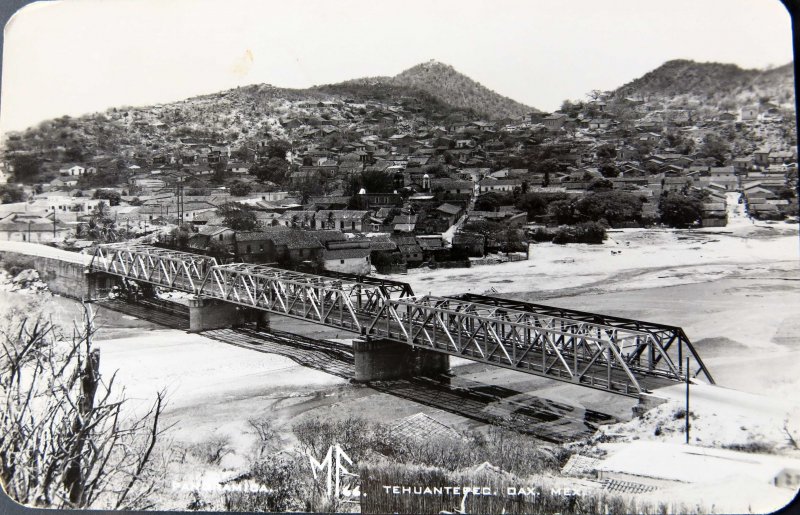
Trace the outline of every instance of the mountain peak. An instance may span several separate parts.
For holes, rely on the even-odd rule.
[[[498,94],[459,72],[451,65],[433,59],[410,67],[388,80],[392,84],[422,90],[447,103],[459,108],[471,109],[480,115],[491,119],[508,118],[517,118],[535,110],[530,107]]]
[[[437,60],[431,58],[431,60],[418,64],[400,73],[405,73],[414,70],[450,70],[455,71],[452,66]]]

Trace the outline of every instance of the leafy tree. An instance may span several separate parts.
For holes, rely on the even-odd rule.
[[[222,216],[224,225],[235,231],[251,231],[259,229],[259,223],[253,210],[248,206],[234,202],[228,202],[219,206],[216,211],[218,215]]]
[[[240,146],[242,147],[232,150],[231,154],[231,158],[245,162],[252,161],[255,157],[253,152],[245,145]]]
[[[702,212],[702,203],[697,197],[680,193],[671,192],[667,192],[660,197],[659,207],[660,221],[669,226],[681,228],[689,226],[700,220]]]
[[[26,194],[21,188],[6,184],[0,186],[0,198],[2,198],[2,204],[6,204],[20,202],[24,201],[26,198]]]
[[[223,184],[228,175],[226,168],[224,163],[219,162],[212,165],[211,166],[213,173],[210,181],[216,184]]]
[[[94,192],[93,199],[101,199],[108,200],[110,206],[118,206],[121,200],[121,196],[119,192],[113,190],[105,189],[99,189]]]
[[[289,169],[289,163],[284,159],[275,157],[271,157],[264,163],[257,163],[249,169],[249,173],[256,176],[262,182],[270,181],[276,184],[282,184],[285,182]]]
[[[565,194],[548,194],[528,193],[523,192],[516,198],[515,207],[527,212],[529,221],[538,215],[546,214],[548,210],[548,205],[552,202],[566,198]]]
[[[290,142],[285,140],[279,140],[275,139],[277,140],[272,140],[267,143],[267,154],[268,158],[277,158],[285,161],[287,152],[291,150],[292,146]]]
[[[695,143],[693,139],[685,137],[677,131],[672,130],[666,133],[666,138],[668,146],[674,148],[678,154],[690,154],[694,149]]]
[[[618,177],[620,173],[619,169],[614,164],[609,162],[610,163],[604,163],[600,165],[599,170],[604,178],[609,178]]]
[[[613,189],[613,183],[609,180],[604,178],[602,179],[594,179],[589,185],[587,189],[589,191],[594,191],[609,190]]]
[[[344,144],[344,140],[339,132],[335,132],[330,134],[325,138],[323,142],[323,146],[330,149],[333,148],[339,148]]]
[[[230,191],[231,195],[236,196],[246,196],[250,194],[252,190],[252,186],[250,184],[239,181],[235,181],[230,187]]]
[[[596,222],[585,222],[569,227],[563,227],[558,230],[554,236],[552,241],[557,244],[574,243],[578,243],[601,244],[606,238],[606,229],[600,224]]]
[[[369,193],[391,193],[394,189],[394,179],[392,175],[378,170],[372,170],[370,171],[365,171],[360,174],[360,186],[364,188]]]
[[[710,133],[705,136],[699,152],[706,157],[715,158],[717,166],[723,166],[730,152],[730,145],[723,139],[717,135],[712,133]]]
[[[324,188],[322,184],[318,181],[311,179],[304,179],[298,186],[298,190],[300,194],[302,203],[306,203],[310,197],[320,195],[324,193]]]
[[[612,191],[597,191],[584,196],[575,203],[575,215],[578,221],[599,221],[604,218],[608,223],[613,224],[620,222],[637,220],[640,218],[643,201],[640,196],[626,192],[610,190]]]
[[[10,163],[14,170],[14,178],[16,182],[28,183],[35,182],[41,174],[41,164],[38,158],[30,155],[16,155],[10,159]]]
[[[544,174],[544,186],[547,187],[550,183],[552,176],[562,170],[562,168],[557,159],[553,158],[547,158],[542,160],[535,160],[529,164],[528,168],[531,172],[536,173]]]
[[[475,201],[475,210],[482,211],[496,211],[498,207],[508,200],[507,196],[495,192],[491,192],[480,195]]]
[[[66,149],[65,154],[65,158],[69,161],[82,161],[85,156],[83,149],[78,145],[73,145]]]
[[[78,226],[79,236],[102,243],[108,243],[117,241],[120,237],[120,233],[117,227],[114,219],[109,216],[108,204],[104,201],[100,201],[97,205],[94,212],[85,226],[83,225]]]
[[[558,224],[569,224],[574,222],[575,218],[574,208],[571,201],[565,199],[552,202],[548,205],[548,214],[554,218]]]
[[[615,146],[612,144],[608,143],[604,144],[597,148],[596,154],[599,159],[611,159],[615,158],[617,154]]]
[[[568,99],[563,101],[559,111],[563,113],[572,118],[576,117],[584,107],[583,102],[573,102]]]

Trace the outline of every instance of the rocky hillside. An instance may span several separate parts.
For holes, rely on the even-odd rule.
[[[654,70],[626,84],[614,91],[616,97],[628,97],[649,100],[684,98],[707,106],[718,106],[724,109],[730,109],[764,100],[787,106],[794,103],[794,80],[792,63],[769,70],[744,69],[732,64],[710,63],[700,63],[689,60],[672,60]]]
[[[435,61],[430,61],[410,68],[393,77],[377,77],[357,79],[343,83],[342,86],[387,85],[398,86],[426,92],[441,101],[457,108],[470,110],[483,117],[490,119],[517,118],[538,110],[498,94],[457,71],[451,66]]]

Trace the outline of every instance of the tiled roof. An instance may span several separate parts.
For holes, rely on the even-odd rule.
[[[362,219],[368,215],[369,211],[351,210],[321,210],[316,213],[315,218],[317,220],[326,220],[332,216],[334,220],[344,220],[342,221],[358,220]]]
[[[396,224],[417,224],[417,215],[396,215],[391,223]]]
[[[348,249],[326,250],[323,252],[324,259],[328,260],[351,259],[363,259],[370,255],[371,249],[355,248],[357,249]]]
[[[461,210],[461,208],[457,206],[448,203],[444,203],[437,208],[437,210],[448,214],[454,215],[458,214]]]
[[[269,237],[278,247],[284,245],[289,249],[293,249],[322,248],[322,245],[311,231],[297,230],[274,231]]]
[[[285,228],[276,227],[267,231],[242,231],[236,233],[236,239],[238,242],[255,241],[260,241],[269,240],[274,233],[274,232],[282,230],[287,231],[291,229]]]

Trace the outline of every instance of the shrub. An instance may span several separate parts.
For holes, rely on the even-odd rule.
[[[252,189],[251,185],[247,183],[238,181],[233,183],[230,187],[230,194],[234,196],[246,196],[251,193]]]
[[[602,225],[596,222],[586,222],[573,226],[560,228],[553,237],[552,242],[558,244],[577,243],[601,244],[606,238],[606,230]]]
[[[226,435],[222,435],[214,434],[207,438],[190,446],[189,452],[204,463],[218,465],[224,456],[233,452],[231,445],[230,437]]]
[[[13,253],[4,253],[0,255],[0,268],[5,270],[13,277],[17,275],[24,270],[34,268],[34,258],[31,256]]]
[[[775,446],[759,441],[751,441],[746,443],[738,443],[722,445],[722,448],[737,451],[751,453],[775,453]]]

